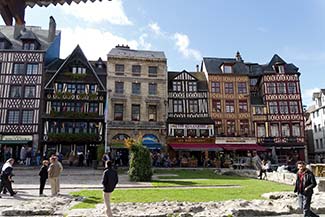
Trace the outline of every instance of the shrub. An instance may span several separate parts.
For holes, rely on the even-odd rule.
[[[152,169],[152,165],[151,161],[150,152],[145,146],[143,146],[141,141],[139,139],[136,143],[136,141],[131,139],[127,139],[124,144],[129,148],[130,152],[130,164],[128,174],[131,181],[151,181],[151,179],[153,174]]]

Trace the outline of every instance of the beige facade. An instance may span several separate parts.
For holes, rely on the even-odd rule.
[[[163,52],[131,50],[129,47],[119,46],[112,49],[108,55],[107,72],[108,108],[108,133],[107,137],[109,146],[113,148],[122,147],[123,137],[129,137],[133,138],[150,134],[158,138],[155,142],[165,146],[167,98],[167,61]]]

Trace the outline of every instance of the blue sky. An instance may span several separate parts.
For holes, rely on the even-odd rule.
[[[300,68],[301,76],[301,86],[304,104],[311,105],[311,93],[320,88],[325,88],[325,77],[323,73],[325,69],[325,1],[319,0],[298,1],[294,0],[274,0],[270,1],[252,0],[150,0],[119,0],[105,1],[101,2],[91,3],[84,3],[45,8],[35,7],[26,11],[27,25],[41,26],[47,29],[50,14],[56,19],[58,29],[62,31],[62,38],[61,57],[65,58],[78,43],[89,59],[93,60],[99,57],[105,58],[110,49],[118,44],[127,44],[136,49],[146,49],[164,51],[168,59],[168,69],[195,71],[195,64],[200,64],[202,57],[234,57],[237,50],[241,52],[242,58],[249,62],[268,63],[272,57],[276,53],[289,63],[293,63]]]

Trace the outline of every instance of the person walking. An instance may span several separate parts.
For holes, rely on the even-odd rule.
[[[110,200],[111,194],[114,190],[118,182],[118,176],[117,171],[112,168],[112,161],[108,160],[107,162],[106,160],[106,167],[103,173],[102,183],[103,185],[103,194],[107,217],[113,217],[110,205]]]
[[[306,167],[306,163],[303,161],[298,161],[297,163],[298,171],[296,179],[294,192],[299,194],[298,195],[298,200],[299,206],[303,211],[304,217],[319,217],[319,215],[315,214],[310,208],[313,191],[313,188],[315,188],[317,184],[314,174],[309,170]]]
[[[1,172],[0,177],[1,179],[0,190],[1,193],[4,188],[8,190],[11,196],[13,196],[18,192],[13,191],[12,186],[12,182],[13,182],[12,178],[14,175],[12,171],[13,171],[14,158],[9,158],[3,166]]]
[[[42,165],[42,166],[39,172],[40,180],[40,184],[39,195],[42,196],[43,196],[43,192],[45,185],[46,181],[48,178],[48,166],[49,162],[47,160],[43,160]]]
[[[59,193],[60,189],[60,185],[59,178],[63,169],[62,164],[59,162],[57,157],[56,156],[52,156],[50,159],[50,163],[51,163],[48,170],[48,178],[50,183],[52,196],[56,196]]]

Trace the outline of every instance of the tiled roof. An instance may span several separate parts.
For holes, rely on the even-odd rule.
[[[113,57],[132,58],[136,58],[151,59],[162,60],[166,60],[166,58],[164,52],[160,51],[156,51],[138,50],[134,50],[127,48],[114,48],[109,52],[108,57]]]
[[[66,3],[70,5],[73,2],[77,3],[77,4],[81,2],[86,2],[88,1],[93,2],[97,0],[25,0],[27,6],[32,7],[34,7],[36,5],[40,6],[44,6],[46,7],[50,5],[50,4],[54,4],[55,5],[60,4],[62,5]],[[112,1],[110,0],[109,0],[107,1]]]

